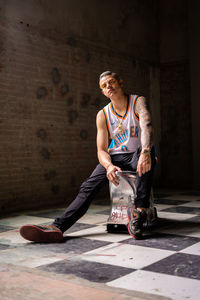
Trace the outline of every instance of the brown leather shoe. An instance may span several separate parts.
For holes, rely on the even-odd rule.
[[[59,242],[63,240],[63,234],[61,230],[55,226],[53,225],[45,225],[41,226],[35,225],[22,225],[19,231],[22,237],[30,241],[37,242],[50,242],[48,243],[55,242]]]

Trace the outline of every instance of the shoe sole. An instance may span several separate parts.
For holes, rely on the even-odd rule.
[[[142,238],[142,236],[139,236],[135,235],[131,232],[129,227],[130,227],[131,220],[131,216],[129,216],[129,207],[127,210],[128,222],[129,220],[128,227],[128,231],[131,236],[135,239],[138,240]]]
[[[25,239],[34,242],[59,242],[63,240],[63,235],[61,231],[51,230],[46,231],[36,226],[32,225],[25,225],[21,227],[19,231],[21,236]]]

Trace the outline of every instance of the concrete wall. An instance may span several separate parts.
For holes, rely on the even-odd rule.
[[[196,188],[200,188],[200,174],[199,170],[200,164],[200,120],[199,116],[200,106],[200,90],[199,86],[200,82],[200,39],[199,40],[200,24],[199,14],[200,8],[200,2],[196,0],[192,0],[194,1],[190,1],[188,6],[189,10],[189,34],[190,56],[189,54],[190,60],[190,69],[191,99],[191,110],[192,132],[192,136],[193,158],[193,171],[194,185]]]
[[[189,50],[188,19],[188,6],[186,0],[168,1],[160,1],[160,8],[159,12],[160,24],[160,96],[161,118],[161,142],[160,146],[161,156],[161,176],[162,184],[171,187],[193,187],[193,159],[192,138],[191,115],[190,86]]]
[[[0,87],[1,92],[0,131],[0,211],[2,215],[11,212],[33,208],[66,205],[72,200],[80,184],[90,173],[97,162],[96,155],[96,134],[95,119],[97,111],[108,102],[100,92],[98,86],[98,75],[105,70],[113,69],[124,77],[126,92],[133,92],[147,96],[154,112],[154,126],[159,129],[156,133],[156,142],[159,151],[160,127],[159,106],[160,101],[159,80],[159,50],[158,45],[159,37],[157,7],[157,1],[132,0],[120,1],[112,0],[108,1],[86,0],[82,1],[46,0],[0,0],[1,31],[0,36],[0,72],[1,76]]]

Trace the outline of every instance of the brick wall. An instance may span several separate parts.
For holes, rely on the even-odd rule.
[[[74,197],[82,181],[90,174],[97,162],[96,153],[96,127],[95,123],[96,113],[107,103],[107,99],[102,95],[98,87],[98,77],[101,72],[112,69],[122,75],[126,92],[144,95],[149,99],[153,115],[153,122],[155,130],[155,142],[159,155],[159,162],[155,176],[156,184],[171,187],[190,186],[194,183],[191,174],[192,167],[191,130],[191,115],[188,40],[188,25],[187,0],[170,0],[166,2],[154,0],[113,0],[103,3],[96,0],[52,1],[21,0],[20,2],[11,0],[0,0],[0,91],[1,95],[0,126],[0,211],[1,215],[33,208],[50,207],[61,205],[66,206]]]
[[[106,69],[112,69],[124,76],[126,92],[133,92],[149,96],[150,74],[151,62],[141,60],[112,48],[108,49],[105,45],[99,46],[94,43],[65,35],[56,31],[43,31],[37,27],[21,20],[14,20],[4,17],[1,23],[0,44],[1,58],[1,79],[0,83],[1,97],[0,126],[0,211],[2,216],[9,212],[14,212],[33,208],[66,205],[73,199],[81,182],[88,176],[97,163],[96,152],[96,129],[95,120],[96,114],[100,108],[107,104],[107,100],[100,92],[98,86],[98,75]]]

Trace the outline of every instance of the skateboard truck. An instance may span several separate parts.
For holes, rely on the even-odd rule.
[[[132,207],[134,204],[136,196],[136,173],[131,171],[122,171],[120,172],[116,172],[116,174],[119,178],[119,185],[115,186],[112,182],[109,182],[109,187],[111,203],[110,215],[107,221],[107,232],[122,232],[127,231],[128,219],[127,213],[127,209],[130,205]],[[157,211],[154,205],[153,198],[153,194],[151,190],[150,201],[150,206],[147,211],[147,221],[144,225],[145,227],[150,225],[157,217]]]

